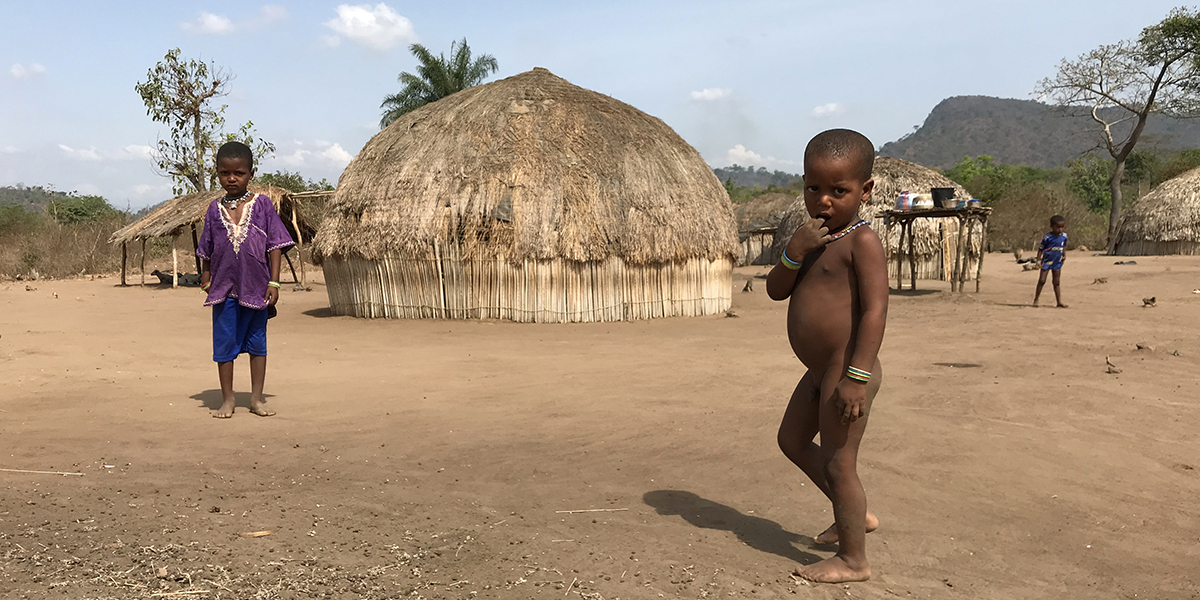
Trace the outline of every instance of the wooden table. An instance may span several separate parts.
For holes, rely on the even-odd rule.
[[[968,281],[967,268],[967,256],[972,234],[973,224],[978,221],[981,251],[975,275],[975,292],[979,291],[984,251],[986,247],[987,231],[986,223],[992,209],[984,207],[975,206],[957,209],[942,208],[903,210],[888,209],[877,213],[877,217],[896,222],[900,225],[900,237],[896,255],[897,267],[897,291],[902,287],[902,269],[903,259],[906,254],[910,265],[911,289],[916,290],[916,265],[914,247],[913,223],[920,218],[942,218],[953,217],[958,219],[960,223],[957,240],[957,251],[951,276],[951,291],[963,292],[963,284]],[[904,247],[906,232],[908,244],[906,253]]]

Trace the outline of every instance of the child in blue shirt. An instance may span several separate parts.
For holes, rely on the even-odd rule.
[[[1065,257],[1065,249],[1067,238],[1065,231],[1065,218],[1060,215],[1054,215],[1050,220],[1051,231],[1045,234],[1039,246],[1037,255],[1040,265],[1040,273],[1033,304],[1036,308],[1049,271],[1053,273],[1053,287],[1058,308],[1068,308],[1062,301],[1060,287],[1060,273]]]

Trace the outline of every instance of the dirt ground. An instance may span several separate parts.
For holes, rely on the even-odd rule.
[[[718,317],[610,324],[527,325],[500,322],[374,321],[329,316],[324,288],[282,294],[279,317],[271,322],[267,392],[277,417],[248,414],[248,366],[238,361],[239,410],[231,421],[209,418],[220,401],[207,311],[197,289],[118,288],[115,279],[0,283],[0,468],[77,473],[67,476],[0,470],[0,598],[339,598],[580,598],[591,600],[658,598],[1199,598],[1200,586],[1200,298],[1200,257],[1138,257],[1136,265],[1114,265],[1114,258],[1071,253],[1064,274],[1067,310],[1029,308],[1036,276],[996,253],[986,259],[982,293],[951,295],[942,282],[920,282],[918,292],[894,293],[881,359],[887,372],[861,451],[860,472],[881,528],[867,538],[874,578],[850,586],[805,585],[788,577],[792,568],[833,554],[810,538],[832,522],[829,504],[775,446],[775,431],[790,391],[803,372],[786,343],[783,304],[769,301],[759,267],[736,271],[733,318]]]

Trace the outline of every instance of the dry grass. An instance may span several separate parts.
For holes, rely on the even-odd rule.
[[[1058,213],[1067,219],[1068,248],[1083,246],[1098,251],[1104,251],[1107,232],[1107,222],[1105,216],[1092,212],[1084,202],[1060,184],[1029,183],[997,200],[989,222],[989,245],[991,250],[1007,252],[1019,249],[1028,250],[1035,248],[1049,228],[1049,218]]]
[[[60,278],[114,272],[120,269],[121,249],[108,243],[109,236],[126,223],[122,217],[91,222],[63,225],[47,218],[31,226],[0,232],[0,277],[37,279],[46,278]],[[159,257],[170,254],[169,242],[163,239],[160,244],[148,244],[147,257]]]

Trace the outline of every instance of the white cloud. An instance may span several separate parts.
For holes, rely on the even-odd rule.
[[[101,195],[101,189],[96,185],[89,183],[81,183],[74,186],[74,191],[79,194],[84,195]]]
[[[334,48],[339,47],[341,42],[341,38],[335,35],[319,35],[319,40],[323,46],[330,48]]]
[[[340,146],[340,144],[335,143],[320,154],[333,162],[343,165],[347,164],[355,157]]]
[[[373,5],[338,5],[337,10],[337,17],[323,24],[339,35],[379,52],[388,50],[402,42],[413,43],[418,41],[412,22],[383,3]],[[340,43],[340,38],[323,35],[322,40],[325,45],[333,47]]]
[[[201,12],[195,21],[186,22],[182,24],[182,30],[207,35],[224,35],[232,33],[235,27],[232,21],[228,18],[223,16],[205,12]]]
[[[98,161],[103,160],[100,154],[94,146],[87,149],[78,149],[67,146],[63,144],[58,144],[58,147],[69,157],[75,159],[87,161]]]
[[[267,5],[262,7],[256,16],[247,20],[236,22],[225,16],[206,12],[202,12],[195,20],[183,23],[181,27],[185,31],[205,35],[227,35],[239,30],[258,29],[275,22],[284,20],[287,16],[287,11],[284,7],[276,5]]]
[[[743,166],[750,166],[763,167],[771,169],[790,167],[794,167],[800,163],[796,161],[782,159],[778,159],[772,156],[763,156],[747,148],[743,144],[738,144],[727,151],[725,158],[725,164],[737,164]]]
[[[836,115],[845,112],[845,106],[838,103],[827,103],[813,108],[812,112],[812,116],[816,118],[822,118]]]
[[[286,155],[277,154],[273,157],[273,161],[281,163],[286,167],[291,168],[299,168],[305,164],[305,156],[312,153],[298,148],[292,154]]]
[[[0,146],[0,154],[14,154],[21,153],[24,151],[17,147],[9,145]]]
[[[143,199],[152,198],[162,200],[172,195],[172,186],[168,181],[167,183],[151,184],[139,184],[133,187],[131,194],[139,199]]]
[[[128,158],[137,159],[149,159],[151,160],[155,158],[155,152],[152,147],[143,145],[129,145],[124,148],[124,150]]]
[[[692,100],[709,101],[716,100],[728,96],[733,91],[728,88],[706,88],[702,90],[689,92]]]
[[[29,79],[41,75],[45,73],[45,67],[36,62],[26,66],[19,63],[12,65],[10,72],[15,79]]]

